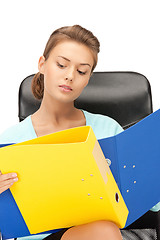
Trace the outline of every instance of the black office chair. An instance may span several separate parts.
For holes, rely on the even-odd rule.
[[[118,121],[124,129],[128,128],[142,119],[153,112],[151,91],[150,85],[147,79],[144,75],[134,72],[94,72],[87,86],[83,91],[81,95],[75,102],[75,106],[93,113],[98,113],[106,115],[111,117]],[[160,239],[159,232],[159,212],[157,213],[149,211],[123,231],[122,232],[124,239],[143,239],[147,240],[152,239]],[[31,91],[31,82],[34,74],[29,76],[23,80],[20,86],[19,93],[19,119],[20,121],[24,120],[27,116],[35,112],[40,106],[41,101],[35,99]]]

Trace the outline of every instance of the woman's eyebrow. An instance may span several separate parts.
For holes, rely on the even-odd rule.
[[[63,56],[57,56],[60,57],[70,62],[71,61],[67,58]],[[80,63],[80,65],[87,65],[91,67],[90,64],[86,63]]]

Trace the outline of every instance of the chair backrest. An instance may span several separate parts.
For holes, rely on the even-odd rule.
[[[151,90],[149,82],[145,76],[141,74],[134,72],[94,72],[90,79],[89,83],[80,96],[75,102],[75,107],[86,110],[93,113],[98,113],[110,116],[119,122],[123,128],[127,128],[145,117],[153,112],[152,105],[152,101]],[[25,78],[22,82],[20,86],[19,93],[19,120],[21,121],[31,114],[35,112],[40,106],[41,101],[35,99],[32,93],[31,88],[31,82],[34,74]]]

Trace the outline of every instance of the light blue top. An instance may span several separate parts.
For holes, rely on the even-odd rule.
[[[95,114],[82,110],[86,119],[86,126],[91,126],[95,134],[97,139],[100,139],[112,136],[117,134],[123,131],[122,127],[114,120],[112,118],[99,114]],[[25,141],[32,139],[37,138],[37,137],[36,133],[32,124],[31,116],[30,114],[27,118],[20,122],[15,125],[12,126],[3,132],[0,136],[0,143],[17,143]]]
[[[86,119],[86,126],[91,126],[95,134],[97,139],[100,139],[113,136],[123,131],[122,127],[114,120],[110,117],[99,114],[95,114],[82,110]],[[26,119],[11,127],[4,131],[0,136],[0,143],[17,143],[25,141],[32,139],[37,138],[37,136],[32,123],[31,116],[30,114]],[[18,240],[28,240],[33,239],[40,240],[49,235],[50,234],[43,234],[39,235],[36,235],[29,237],[18,238]],[[160,203],[157,204],[150,210],[155,211],[159,211],[160,209]]]

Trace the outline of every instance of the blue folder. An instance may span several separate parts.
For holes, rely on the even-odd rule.
[[[125,228],[132,223],[153,207],[156,204],[160,201],[159,174],[160,176],[160,109],[153,113],[136,124],[123,132],[117,135],[112,137],[99,140],[101,147],[106,158],[109,158],[111,161],[111,170],[124,199],[129,211],[128,219],[127,220]]]
[[[121,192],[129,211],[126,227],[132,223],[145,213],[152,207],[160,201],[159,175],[160,165],[160,114],[160,110],[158,110],[123,132],[115,136],[98,140],[106,159],[111,159],[111,170]],[[1,230],[3,239],[19,237],[31,235],[28,229],[16,203],[9,189],[0,195],[0,230]],[[53,230],[45,233],[52,233],[60,230]],[[0,147],[4,147],[5,145],[1,143]]]

